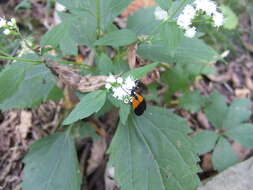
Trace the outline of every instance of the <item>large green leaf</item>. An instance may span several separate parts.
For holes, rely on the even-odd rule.
[[[236,163],[237,159],[236,153],[232,150],[232,148],[230,144],[225,138],[221,137],[220,138],[216,146],[213,153],[212,160],[215,169],[216,169],[219,171],[221,171],[229,167],[230,166],[234,165]]]
[[[251,124],[241,124],[235,128],[229,129],[229,130],[225,132],[225,135],[241,144],[242,145],[250,149],[252,149],[253,145],[253,125]]]
[[[226,118],[224,118],[223,128],[234,128],[246,121],[249,120],[251,113],[250,106],[251,108],[251,103],[249,99],[243,98],[241,99],[235,99],[231,104],[229,107],[229,109]]]
[[[68,125],[75,122],[79,120],[87,117],[97,112],[101,109],[105,102],[106,98],[106,91],[102,90],[97,90],[99,91],[92,92],[82,97],[80,101],[68,116],[64,121],[63,123],[64,125]]]
[[[62,23],[61,23],[50,30],[43,36],[41,40],[41,46],[50,45],[55,48],[60,47],[61,50],[64,54],[69,55],[76,55],[77,53],[77,45],[86,45],[91,47],[93,42],[96,40],[96,26],[88,13],[84,12],[79,12],[75,14],[63,13],[60,14],[62,21]]]
[[[190,92],[186,92],[183,96],[179,98],[179,105],[185,109],[190,111],[193,112],[198,112],[203,106],[206,102],[206,98],[205,97],[201,95],[199,90],[197,90]]]
[[[196,151],[201,155],[211,151],[215,146],[217,140],[219,136],[218,134],[212,131],[203,130],[203,131],[197,133],[192,137],[193,139],[194,144],[195,142]]]
[[[80,190],[81,182],[81,177],[79,169],[79,163],[78,163],[74,140],[69,133],[56,133],[34,143],[31,147],[30,151],[26,156],[24,160],[25,165],[24,172],[24,178],[22,184],[23,190],[56,190],[60,189],[63,190]]]
[[[77,12],[81,11],[86,13],[90,15],[94,21],[94,22],[96,26],[96,18],[99,17],[101,27],[104,29],[113,21],[115,17],[119,15],[123,10],[127,8],[129,4],[133,0],[99,0],[97,5],[97,1],[95,0],[56,0],[60,3],[66,6],[72,12]]]
[[[211,95],[209,100],[210,104],[206,106],[205,111],[206,114],[208,118],[214,126],[214,127],[219,128],[234,128],[241,124],[242,123],[248,120],[251,114],[250,107],[250,101],[247,99],[235,99],[229,107],[226,104],[225,98],[220,94],[217,92],[215,92]]]
[[[216,91],[212,93],[209,99],[209,105],[207,105],[205,109],[205,113],[208,118],[208,119],[214,126],[214,127],[218,128],[222,128],[223,126],[224,118],[225,120],[228,109],[226,102],[226,101],[225,97],[221,95],[221,94]]]
[[[153,32],[156,27],[162,22],[157,20],[156,21],[154,14],[155,8],[153,7],[149,8],[147,8],[141,9],[128,17],[127,28],[128,28],[135,32],[138,36],[141,35],[147,35]]]
[[[169,95],[171,95],[177,91],[186,91],[191,83],[192,83],[194,78],[192,77],[191,76],[189,72],[186,71],[184,67],[181,66],[183,65],[176,65],[176,66],[170,69],[169,69],[162,73],[162,78],[161,76],[162,81],[169,85],[169,92],[168,90]]]
[[[156,0],[156,1],[161,8],[165,10],[167,10],[171,7],[172,3],[172,0]]]
[[[171,36],[167,36],[165,40],[171,39],[166,43],[162,41],[164,37],[160,37],[160,41],[154,41],[150,43],[145,43],[140,45],[137,52],[140,56],[146,59],[153,61],[157,61],[171,63],[175,62],[178,63],[189,63],[187,64],[193,63],[197,64],[198,63],[208,63],[212,61],[217,60],[218,55],[212,48],[207,45],[201,40],[194,38],[192,39],[184,37],[178,42],[177,37],[178,33],[176,31],[172,32],[171,30]]]
[[[145,76],[145,75],[159,65],[157,64],[159,63],[151,63],[153,64],[149,64],[142,67],[136,68],[127,72],[122,75],[124,77],[131,76],[135,79],[139,79]]]
[[[106,54],[102,53],[99,57],[97,65],[99,73],[99,74],[104,75],[108,75],[113,72],[113,64],[111,60]]]
[[[222,12],[223,13],[225,18],[225,23],[224,21],[223,27],[227,29],[232,30],[236,28],[238,24],[238,20],[239,20],[237,16],[233,10],[229,7],[224,5],[223,4],[220,8]]]
[[[200,183],[196,173],[200,171],[198,166],[196,164],[199,160],[194,151],[194,147],[187,134],[189,130],[186,125],[185,121],[165,109],[149,106],[145,113],[141,116],[130,115],[126,125],[119,124],[116,134],[109,149],[110,157],[110,165],[115,167],[115,178],[122,190],[144,190],[148,189],[152,190],[163,189],[172,189],[191,190],[196,189]]]
[[[123,30],[114,31],[110,33],[107,34],[95,42],[94,45],[103,46],[109,46],[118,47],[128,45],[136,41],[137,40],[137,36],[136,35],[133,31],[126,29],[121,29]]]
[[[5,110],[16,108],[20,109],[23,108],[32,108],[49,99],[57,99],[54,93],[56,90],[56,80],[49,69],[43,64],[38,65],[34,65],[27,63],[16,62],[15,67],[20,70],[24,72],[24,77],[19,79],[19,84],[18,86],[9,83],[8,86],[9,89],[15,88],[15,92],[5,99],[0,105],[0,109]],[[27,56],[31,59],[36,58],[36,56]],[[17,69],[16,71],[18,74],[19,72]],[[59,92],[59,88],[57,91]]]
[[[7,99],[11,97],[16,92],[18,87],[23,79],[24,79],[25,73],[25,66],[18,63],[14,63],[6,67],[5,68],[5,69],[1,71],[0,76],[0,87],[1,91],[0,96],[0,105]]]
[[[132,1],[133,0],[100,0],[100,11],[101,25],[104,30],[108,25],[110,23],[114,20],[114,18],[118,16],[119,14],[125,10]],[[93,0],[92,0],[90,1],[95,1]]]

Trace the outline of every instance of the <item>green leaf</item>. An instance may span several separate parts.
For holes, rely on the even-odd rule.
[[[43,64],[36,65],[27,63],[17,62],[16,65],[19,70],[25,70],[23,79],[19,79],[19,86],[15,86],[14,84],[9,84],[8,88],[12,89],[12,85],[15,89],[15,93],[9,96],[5,101],[0,104],[0,109],[5,110],[13,109],[14,108],[18,109],[27,108],[33,108],[41,103],[50,99],[55,98],[52,93],[54,88],[56,88],[56,80],[49,69]],[[31,59],[35,59],[38,57],[34,55],[29,55],[28,58]],[[19,71],[17,70],[13,76],[17,75]]]
[[[89,15],[90,20],[93,20],[93,22],[96,26],[96,17],[100,17],[100,24],[102,29],[105,29],[114,19],[117,16],[124,10],[126,9],[131,2],[131,0],[99,0],[99,10],[97,13],[96,1],[94,0],[56,0],[60,3],[66,6],[72,12],[82,12]]]
[[[252,149],[253,145],[253,125],[251,124],[243,124],[236,127],[237,128],[230,129],[227,131],[225,133],[226,136],[234,140],[240,144],[250,149]]]
[[[206,114],[208,118],[211,122],[216,128],[227,128],[227,129],[236,127],[242,123],[248,120],[251,114],[250,107],[250,101],[247,99],[235,99],[229,107],[226,104],[225,98],[220,94],[218,92],[214,92],[210,97],[210,104],[206,106],[205,111]]]
[[[30,2],[27,0],[22,0],[21,2],[16,5],[15,10],[22,9],[28,9],[32,7]]]
[[[24,176],[23,180],[22,185],[23,190],[34,190],[36,187],[36,190],[54,190],[58,189],[65,190],[80,190],[81,183],[81,179],[78,160],[77,159],[77,155],[75,149],[75,145],[74,140],[69,133],[56,133],[34,143],[31,147],[29,152],[26,156],[24,160],[25,165],[24,172]]]
[[[120,122],[124,125],[125,125],[128,119],[131,109],[130,105],[129,104],[125,104],[121,102],[119,114],[120,118]]]
[[[196,152],[197,151],[199,155],[202,155],[206,153],[211,151],[215,146],[216,142],[219,137],[220,136],[216,133],[212,131],[203,130],[203,131],[197,133],[192,136],[192,138],[196,148]]]
[[[101,10],[100,11],[101,25],[104,30],[110,22],[111,23],[114,19],[116,17],[125,10],[132,1],[133,0],[100,0],[100,6]],[[95,0],[90,0],[93,1]]]
[[[226,118],[224,118],[223,128],[234,128],[241,124],[242,123],[248,120],[249,120],[251,113],[250,106],[251,108],[251,103],[249,99],[244,98],[240,99],[235,99],[229,107],[229,109]]]
[[[111,60],[106,54],[102,53],[99,58],[98,63],[97,67],[98,65],[99,74],[104,75],[108,75],[113,72],[113,64]]]
[[[192,190],[197,188],[200,183],[196,173],[200,171],[199,167],[196,164],[199,160],[194,151],[193,145],[184,128],[181,128],[182,124],[178,117],[164,109],[149,106],[145,113],[141,116],[130,115],[126,125],[119,124],[116,134],[113,139],[110,148],[109,147],[110,159],[109,164],[115,168],[115,178],[122,190],[132,190],[136,189],[140,190],[153,189],[171,189]]]
[[[145,75],[156,67],[157,67],[159,63],[151,63],[153,64],[149,64],[142,67],[136,68],[127,72],[122,75],[125,79],[127,76],[131,76],[135,79],[139,79],[145,76]]]
[[[19,63],[14,63],[6,67],[1,71],[0,76],[0,86],[1,90],[0,97],[0,105],[7,99],[11,97],[16,92],[18,87],[23,79],[24,79],[25,67],[24,65],[20,65]]]
[[[57,47],[62,38],[62,36],[64,36],[68,31],[69,27],[69,23],[63,23],[59,24],[50,30],[42,37],[41,41],[41,45],[43,46],[50,45],[55,48]]]
[[[90,137],[94,140],[92,141],[97,141],[99,137],[100,136],[96,133],[96,129],[89,124],[84,123],[86,124],[84,124],[82,121],[81,125],[82,124],[80,128],[79,129],[80,138]]]
[[[122,73],[129,71],[129,66],[127,61],[126,60],[122,60],[121,58],[118,59],[117,57],[113,62],[113,72],[111,73],[116,74],[123,72]]]
[[[92,46],[92,44],[96,39],[96,26],[89,17],[91,16],[85,13],[87,12],[79,12],[78,14],[60,13],[61,18],[62,22],[50,30],[42,37],[41,42],[41,46],[51,45],[54,49],[55,48],[59,47],[63,53],[63,54],[68,55],[76,55],[78,50],[76,45],[86,45],[90,47]]]
[[[162,38],[161,37],[160,41],[156,41],[149,43],[145,43],[140,45],[137,51],[138,55],[145,59],[151,60],[152,61],[156,61],[170,63],[176,62],[177,63],[189,63],[187,64],[195,63],[193,64],[202,63],[206,63],[206,64],[211,62],[217,60],[218,56],[218,55],[212,48],[207,45],[201,40],[195,38],[191,39],[184,37],[182,37],[182,39],[179,45],[177,43],[177,39],[176,41],[172,35],[171,40],[175,41],[170,43],[168,43],[171,44],[175,43],[174,44],[173,46],[166,43],[162,42]]]
[[[169,94],[171,95],[178,91],[183,91],[187,90],[189,86],[193,81],[194,78],[191,78],[191,77],[188,72],[186,72],[185,68],[181,67],[181,65],[176,65],[176,66],[163,72],[162,75],[161,80],[167,84],[168,84],[169,88]]]
[[[51,90],[48,95],[48,98],[47,99],[55,101],[59,101],[60,99],[64,97],[63,94],[62,90],[56,86],[54,86]]]
[[[127,28],[130,29],[135,32],[138,36],[143,35],[147,35],[151,34],[154,30],[161,22],[161,21],[156,20],[154,15],[155,7],[150,7],[152,8],[147,8],[141,9],[131,15],[128,16]]]
[[[191,3],[194,1],[192,0],[176,0],[178,1],[173,1],[172,5],[169,11],[167,12],[171,13],[168,15],[172,18],[170,19],[174,19],[180,14],[181,14],[182,11],[186,5]]]
[[[156,0],[156,1],[161,8],[165,10],[167,10],[171,7],[172,3],[172,0]]]
[[[212,93],[209,99],[210,99],[210,103],[206,106],[205,111],[204,109],[206,115],[208,119],[214,126],[214,127],[218,128],[222,128],[223,126],[224,118],[225,120],[228,110],[228,109],[225,98],[221,94],[216,91]]]
[[[225,20],[224,25],[223,23],[223,27],[229,30],[231,30],[236,29],[236,28],[238,24],[238,18],[237,16],[231,8],[227,6],[223,5],[221,5],[220,8],[224,16]]]
[[[190,92],[186,92],[184,95],[179,98],[179,105],[185,109],[190,111],[194,113],[200,111],[203,106],[206,102],[206,98],[205,97],[201,95],[199,90],[197,90]]]
[[[219,172],[224,170],[230,166],[234,165],[237,161],[237,157],[235,152],[233,150],[230,144],[225,138],[221,137],[218,141],[218,142],[214,150],[212,157],[212,161],[215,169],[219,171]]]
[[[102,90],[97,90],[99,91],[92,92],[82,97],[80,101],[68,116],[64,121],[63,123],[64,125],[68,125],[75,122],[79,120],[87,117],[97,112],[101,109],[105,102],[106,98],[106,91]]]
[[[135,33],[130,30],[126,29],[121,29],[123,30],[114,31],[107,34],[95,42],[94,45],[101,46],[109,46],[118,47],[127,45],[131,44],[137,40],[137,37]]]

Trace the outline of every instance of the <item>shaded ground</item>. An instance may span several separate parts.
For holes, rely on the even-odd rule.
[[[27,151],[30,144],[35,141],[55,131],[60,116],[62,103],[57,104],[53,102],[48,102],[43,104],[38,108],[34,110],[14,110],[6,112],[0,114],[0,189],[9,190],[17,190],[21,189],[20,184],[22,176],[23,165],[21,161]],[[253,98],[253,58],[251,54],[253,51],[253,46],[250,45],[250,33],[245,32],[242,37],[245,46],[236,47],[241,56],[230,57],[229,64],[217,63],[215,66],[219,74],[218,76],[204,76],[191,88],[199,89],[204,95],[208,95],[212,91],[216,89],[227,97],[228,103],[237,97],[246,97]],[[97,128],[97,132],[103,136],[100,141],[94,144],[90,139],[79,139],[77,145],[79,158],[82,166],[81,171],[87,169],[89,176],[87,177],[88,181],[87,187],[92,190],[101,190],[105,188],[104,175],[108,158],[104,153],[111,139],[113,131],[108,131],[110,126],[114,126],[118,116],[113,113],[109,113],[98,120],[91,118],[91,123]],[[46,13],[43,1],[34,1],[32,11],[28,13],[20,13],[23,19],[32,16],[38,18],[37,22],[37,26],[42,28],[43,31],[44,26],[49,26],[53,22],[51,16]],[[191,127],[196,131],[200,129],[210,129],[211,127],[203,113],[191,114],[183,110],[177,110],[178,113],[188,120]],[[201,157],[201,165],[204,171],[199,175],[203,179],[215,173],[212,168],[211,159],[211,154],[209,153]],[[240,146],[232,141],[234,149],[241,160],[245,159],[252,156],[253,152]],[[146,6],[154,2],[137,1],[124,13],[124,17],[139,7]],[[14,7],[18,1],[10,1],[8,5],[4,9],[0,10],[1,14],[10,15],[15,14],[10,11],[6,11]],[[245,29],[250,28],[250,17],[246,15],[241,15],[241,27]],[[106,177],[106,184],[113,183],[110,177]]]

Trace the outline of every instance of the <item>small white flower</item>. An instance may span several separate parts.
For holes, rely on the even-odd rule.
[[[113,97],[117,98],[119,100],[123,100],[124,97],[128,95],[126,91],[124,91],[124,90],[120,85],[119,87],[113,88]]]
[[[189,27],[192,23],[192,21],[190,17],[184,14],[180,14],[177,20],[177,24],[183,29],[185,29],[189,28]]]
[[[111,89],[112,87],[113,86],[109,83],[106,83],[105,88],[107,89]]]
[[[124,101],[125,104],[127,104],[131,101],[127,98],[125,98]]]
[[[195,17],[196,13],[196,11],[194,7],[190,5],[186,5],[184,9],[183,10],[183,15],[187,16],[191,19],[193,19]]]
[[[109,167],[108,169],[108,173],[111,178],[114,178],[115,174],[115,168],[113,167]]]
[[[120,84],[124,83],[123,82],[123,78],[119,77],[117,79],[117,83]]]
[[[2,18],[0,18],[0,28],[1,28],[6,25],[6,20]]]
[[[194,3],[195,7],[196,5],[196,10],[201,10],[207,14],[209,16],[210,16],[216,12],[217,11],[217,7],[216,3],[210,0],[195,0]]]
[[[125,81],[124,85],[123,86],[124,89],[130,90],[134,88],[135,86],[136,88],[136,84],[134,79],[130,76],[128,76]]]
[[[66,7],[63,5],[57,2],[55,5],[55,10],[59,12],[61,12],[66,11]]]
[[[217,6],[215,2],[211,1],[209,1],[205,10],[206,14],[209,16],[210,16],[215,13],[217,12]]]
[[[220,55],[222,59],[223,58],[224,58],[228,56],[230,52],[231,51],[227,50],[225,51]]]
[[[110,75],[106,80],[106,82],[111,83],[115,83],[116,82],[116,78],[112,75]]]
[[[154,16],[155,15],[156,20],[164,20],[168,18],[168,12],[164,10],[158,6],[155,8]]]
[[[16,22],[15,18],[11,18],[11,21],[14,26],[16,23]]]
[[[195,27],[191,27],[193,28],[190,28],[186,30],[184,35],[189,38],[193,38],[195,36],[196,32],[196,28]]]
[[[224,23],[224,17],[222,13],[216,12],[213,16],[214,25],[215,27],[219,27],[223,25]]]
[[[200,10],[204,11],[205,10],[207,5],[209,1],[210,0],[196,0],[192,3],[195,5],[196,9],[196,10]]]
[[[12,32],[11,31],[10,29],[6,29],[2,32],[6,35],[8,35]]]

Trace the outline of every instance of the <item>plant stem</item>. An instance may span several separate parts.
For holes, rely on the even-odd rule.
[[[19,61],[28,63],[39,64],[44,62],[45,61],[39,60],[32,60],[15,57],[7,56],[0,56],[0,59],[5,60]]]
[[[7,60],[18,61],[28,63],[37,64],[41,64],[47,62],[55,62],[68,64],[79,65],[83,65],[87,67],[87,68],[91,68],[91,66],[87,64],[71,61],[59,59],[59,60],[46,59],[42,60],[34,60],[21,58],[17,57],[13,57],[8,55],[9,56],[0,56],[0,61],[1,59],[3,60]]]
[[[96,25],[97,35],[97,39],[99,39],[101,30],[100,21],[100,0],[96,0]]]

